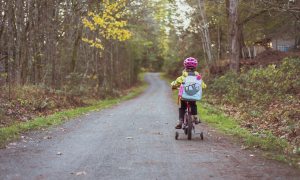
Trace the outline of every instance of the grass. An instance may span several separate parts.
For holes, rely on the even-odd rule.
[[[90,106],[77,108],[59,112],[53,114],[45,117],[38,117],[30,121],[21,123],[17,123],[8,127],[0,128],[0,148],[3,148],[9,142],[19,139],[20,134],[32,130],[36,130],[46,128],[55,125],[59,125],[68,120],[73,118],[78,117],[91,111],[98,111],[107,108],[111,107],[121,102],[135,97],[142,93],[146,89],[147,85],[144,81],[140,86],[134,88],[126,95],[118,99],[109,99],[100,101]],[[140,77],[141,80],[143,78],[144,74],[143,73]]]
[[[268,151],[274,151],[282,153],[284,153],[284,149],[288,147],[288,143],[284,140],[276,137],[269,132],[252,133],[246,129],[241,127],[236,120],[228,116],[227,116],[222,112],[213,107],[205,102],[201,102],[203,103],[199,103],[198,110],[199,114],[201,115],[201,119],[214,127],[227,134],[235,136],[242,138],[244,144],[249,147],[260,147],[260,149]]]
[[[296,167],[299,166],[298,162],[300,161],[300,157],[296,155],[285,154],[287,148],[291,148],[291,147],[286,140],[278,138],[270,132],[265,132],[253,133],[246,129],[241,127],[238,122],[238,121],[227,115],[219,109],[209,104],[205,101],[205,95],[203,100],[197,103],[198,105],[198,113],[203,121],[221,132],[235,137],[239,140],[241,140],[244,146],[250,149],[258,148],[263,150],[265,156],[271,159],[274,159],[279,161],[288,163]],[[174,91],[173,95],[173,99],[177,101],[177,91]],[[163,79],[169,82],[171,81],[166,76],[162,75]]]
[[[292,166],[300,168],[299,164],[300,160],[299,155],[289,154],[285,153],[288,148],[292,148],[286,140],[279,138],[275,136],[270,132],[265,132],[253,133],[246,129],[241,127],[238,122],[238,121],[229,116],[226,115],[221,111],[207,103],[208,102],[202,101],[204,102],[198,103],[198,111],[201,117],[201,120],[205,122],[224,133],[238,138],[247,148],[252,149],[257,148],[263,150],[263,155],[268,158],[287,163]]]

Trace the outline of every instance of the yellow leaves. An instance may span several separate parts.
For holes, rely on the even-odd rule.
[[[118,13],[114,16],[118,19],[121,18],[121,14],[119,13]]]
[[[132,34],[130,31],[123,29],[108,29],[107,33],[103,34],[103,36],[107,39],[112,39],[121,41],[125,41],[131,38]]]
[[[89,44],[90,44],[91,47],[95,47],[99,49],[104,49],[104,47],[101,43],[101,40],[96,38],[96,40],[90,40],[86,38],[82,38],[82,42],[83,41]]]
[[[82,21],[85,27],[87,27],[92,31],[94,31],[96,29],[93,23],[88,20],[85,18],[84,17]]]
[[[88,28],[92,31],[97,31],[98,35],[100,35],[99,39],[105,38],[106,39],[112,39],[120,41],[125,41],[131,38],[132,34],[129,30],[125,29],[126,24],[127,26],[127,21],[121,20],[120,19],[124,17],[126,14],[125,8],[126,6],[126,0],[118,0],[114,2],[110,2],[110,0],[103,0],[103,11],[100,13],[88,12],[88,18],[83,18],[82,23],[83,21],[84,27]],[[102,49],[104,49],[103,45],[102,45],[100,40],[98,41],[94,41],[86,38],[81,39],[85,42],[89,43],[92,47],[96,47]]]
[[[93,15],[92,20],[93,18],[94,23],[100,27],[103,27],[105,24],[105,22],[103,18],[102,18],[98,15]]]

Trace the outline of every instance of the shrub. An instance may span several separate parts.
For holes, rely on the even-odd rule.
[[[210,84],[209,89],[211,90],[210,94],[217,94],[225,98],[223,100],[231,102],[240,102],[252,100],[260,101],[265,103],[270,102],[270,100],[286,98],[288,96],[297,96],[297,93],[300,92],[300,58],[286,58],[280,66],[271,65],[265,68],[252,69],[246,72],[242,71],[241,75],[231,72],[229,72],[222,76],[217,78]]]
[[[299,135],[300,129],[300,123],[299,119],[300,115],[299,107],[300,97],[300,58],[287,58],[279,65],[270,65],[264,68],[254,68],[247,71],[243,69],[240,74],[229,72],[222,76],[208,82],[207,100],[214,104],[226,103],[224,110],[231,115],[235,115],[242,125],[253,130],[251,131],[262,131],[260,130],[270,131],[278,137],[286,139],[296,147],[300,147],[300,139]]]

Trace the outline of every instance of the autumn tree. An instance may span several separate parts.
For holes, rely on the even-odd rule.
[[[92,37],[90,38],[83,37],[82,40],[87,43],[91,46],[101,50],[99,56],[100,63],[105,64],[108,66],[103,66],[102,73],[100,69],[97,70],[98,84],[98,88],[102,86],[101,90],[104,90],[104,93],[112,92],[111,91],[114,85],[113,83],[113,79],[108,79],[114,76],[115,69],[113,47],[116,43],[113,41],[123,41],[127,40],[131,37],[131,33],[125,27],[128,21],[121,20],[126,14],[125,8],[126,4],[125,0],[110,2],[109,0],[105,0],[102,5],[100,12],[88,12],[88,16],[82,19],[84,27],[88,28],[92,33]]]
[[[132,73],[132,69],[139,65],[129,58],[128,47],[124,41],[130,37],[131,33],[125,29],[127,18],[125,15],[127,4],[123,1],[84,1],[76,0],[72,1],[66,0],[52,0],[54,1],[40,0],[23,1],[15,0],[1,0],[0,3],[0,70],[0,86],[38,85],[47,88],[55,90],[62,90],[67,93],[76,94],[90,92],[94,93],[103,89],[113,88],[112,94],[118,94],[118,90],[132,86],[136,81],[138,72]],[[86,24],[87,21],[91,21],[97,29],[93,31]],[[106,96],[104,90],[101,96]],[[101,39],[101,43],[97,43]],[[90,47],[94,45],[98,47]],[[104,48],[96,48],[102,46]]]

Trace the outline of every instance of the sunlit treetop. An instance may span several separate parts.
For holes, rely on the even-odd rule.
[[[83,18],[82,22],[86,28],[97,33],[99,37],[94,40],[88,39],[89,38],[84,38],[82,39],[83,41],[88,43],[93,47],[104,49],[104,47],[102,43],[101,44],[101,39],[111,39],[121,41],[125,41],[129,39],[133,35],[130,31],[126,29],[127,21],[121,19],[126,15],[125,6],[126,8],[126,0],[118,0],[114,2],[110,2],[109,0],[104,0],[102,5],[103,7],[102,12],[98,13],[92,12],[88,12],[88,16],[84,18]]]

